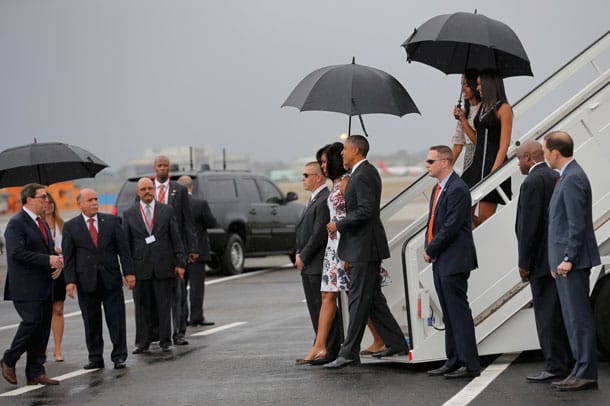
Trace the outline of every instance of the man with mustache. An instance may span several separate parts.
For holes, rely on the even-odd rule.
[[[150,310],[155,302],[158,321],[159,344],[164,352],[169,352],[172,341],[171,333],[171,307],[176,276],[182,280],[184,276],[186,260],[182,243],[178,229],[174,209],[170,206],[155,200],[153,180],[147,178],[140,178],[137,184],[137,194],[140,201],[125,212],[123,218],[124,231],[133,257],[136,279],[134,294],[136,325],[136,354],[147,351],[153,338],[153,316]]]
[[[66,293],[73,299],[78,289],[78,300],[84,322],[86,343],[90,359],[83,369],[104,368],[102,329],[102,305],[113,348],[111,355],[115,370],[124,368],[127,355],[125,306],[123,291],[123,276],[126,285],[131,289],[136,285],[132,259],[119,218],[98,211],[98,199],[95,190],[86,188],[77,195],[77,202],[82,213],[65,223],[63,232],[62,249],[65,260],[65,269]]]

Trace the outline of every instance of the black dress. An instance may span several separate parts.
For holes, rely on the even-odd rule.
[[[497,116],[497,111],[504,102],[499,100],[492,108],[485,112],[480,108],[474,120],[475,129],[477,134],[476,147],[472,164],[467,169],[463,174],[462,178],[469,187],[471,188],[490,174],[500,146],[501,123]],[[504,204],[503,200],[498,192],[494,190],[484,197],[482,201]],[[502,189],[509,199],[512,197],[511,186],[511,179],[509,178],[500,185]]]

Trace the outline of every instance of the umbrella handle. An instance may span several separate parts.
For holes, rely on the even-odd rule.
[[[365,128],[363,120],[361,114],[358,114],[359,119],[360,121],[361,127],[366,137],[368,138],[368,134]]]

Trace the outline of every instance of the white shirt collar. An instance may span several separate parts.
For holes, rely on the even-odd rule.
[[[532,170],[536,167],[546,162],[543,161],[535,163],[530,169],[529,168],[528,174],[531,174]]]
[[[150,206],[152,212],[153,211],[154,213],[155,205],[155,200],[153,199],[148,205]],[[142,210],[145,210],[147,204],[140,200],[140,203]]]
[[[311,202],[319,192],[326,188],[326,184],[319,186],[315,191],[312,192],[310,199]]]
[[[41,219],[43,218],[32,211],[27,208],[28,207],[23,206],[22,208],[36,223],[36,218],[40,217]]]
[[[364,162],[366,161],[366,158],[365,158],[361,160],[355,164],[352,168],[350,172],[351,172],[352,175],[356,169]]]

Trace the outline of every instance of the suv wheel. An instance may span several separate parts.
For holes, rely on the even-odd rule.
[[[231,275],[241,274],[243,271],[245,257],[244,252],[244,244],[240,236],[236,234],[231,234],[228,239],[222,259],[222,265],[224,273]]]

